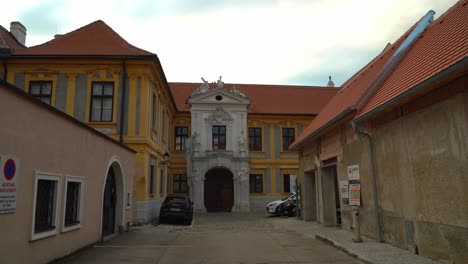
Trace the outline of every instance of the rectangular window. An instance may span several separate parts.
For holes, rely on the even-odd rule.
[[[289,193],[291,192],[290,187],[290,174],[283,174],[283,192],[285,193]]]
[[[29,86],[29,92],[33,97],[38,99],[50,105],[51,103],[52,86],[52,82],[50,81],[30,81]]]
[[[174,174],[173,177],[173,193],[187,193],[187,176],[184,174]]]
[[[185,150],[186,139],[188,138],[188,127],[176,127],[175,130],[175,150]]]
[[[60,176],[56,175],[49,175],[38,173],[35,180],[35,198],[33,212],[33,219],[32,240],[38,239],[53,235],[57,233],[57,207],[59,196]]]
[[[249,150],[252,151],[262,151],[262,129],[260,128],[249,128]]]
[[[249,178],[250,188],[250,193],[262,193],[263,191],[263,176],[260,174],[250,174],[250,180]]]
[[[226,148],[226,126],[213,126],[212,129],[212,149],[215,150],[225,150]]]
[[[65,209],[64,214],[65,212],[64,220],[63,231],[67,231],[78,228],[80,227],[81,219],[81,210],[82,202],[81,202],[83,190],[82,179],[81,177],[67,177],[66,183],[65,196]]]
[[[105,122],[112,122],[113,110],[114,82],[93,82],[92,85],[91,106],[90,117],[90,121]]]
[[[282,147],[283,151],[284,151],[288,150],[289,146],[294,142],[295,138],[295,129],[293,128],[282,128]]]
[[[149,195],[154,195],[154,165],[151,165],[150,168],[149,186]]]

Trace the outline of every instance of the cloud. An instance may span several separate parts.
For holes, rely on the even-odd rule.
[[[337,85],[342,83],[383,49],[388,42],[393,42],[426,13],[431,7],[440,15],[457,0],[422,0],[416,1],[400,0],[386,1],[364,0],[359,1],[343,0],[296,0],[241,0],[237,1],[219,0],[180,1],[173,0],[105,1],[64,1],[54,0],[39,4],[31,0],[33,2],[20,8],[20,17],[28,29],[28,43],[38,44],[52,38],[55,33],[66,33],[99,19],[103,20],[131,44],[158,54],[169,81],[189,81],[198,82],[201,75],[213,81],[222,75],[227,82],[246,83],[264,83],[325,85],[330,74]]]
[[[48,2],[40,4],[35,5],[19,13],[18,17],[22,24],[24,24],[29,32],[31,32],[36,35],[50,35],[54,30],[57,31],[57,27],[63,22],[56,16],[59,11],[60,13],[61,5],[54,2]]]

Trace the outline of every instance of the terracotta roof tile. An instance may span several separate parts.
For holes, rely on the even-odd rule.
[[[0,48],[8,48],[12,50],[12,52],[23,49],[27,48],[26,47],[19,43],[9,31],[2,26],[0,26]]]
[[[307,86],[268,85],[246,84],[238,84],[239,89],[249,97],[251,101],[249,108],[251,113],[274,114],[317,114],[324,106],[339,90],[339,88],[334,88]],[[186,101],[194,90],[199,87],[202,83],[169,83],[170,88],[176,102],[177,107],[179,111],[189,111]],[[225,89],[230,89],[233,84],[225,84]]]
[[[101,19],[76,30],[42,44],[25,49],[19,50],[13,55],[18,56],[22,56],[26,55],[31,56],[116,56],[151,56],[155,54],[149,52],[138,48],[130,44],[105,23]]]
[[[468,53],[468,1],[464,0],[459,2],[431,24],[406,55],[392,73],[364,106],[355,118],[360,117],[378,107],[407,91],[415,86],[467,57]]]
[[[314,120],[306,127],[302,133],[290,147],[294,148],[305,141],[313,134],[335,118],[349,109],[354,107],[354,105],[375,77],[380,71],[408,35],[410,32],[406,32],[396,43],[387,48],[381,53],[344,83],[341,90],[333,97]]]

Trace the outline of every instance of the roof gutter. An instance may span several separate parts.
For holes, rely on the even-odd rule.
[[[429,10],[424,17],[422,17],[420,21],[387,62],[382,69],[367,88],[362,95],[356,102],[354,106],[358,111],[363,108],[368,101],[380,87],[411,48],[420,36],[425,30],[434,20],[434,16],[435,12],[433,10]]]
[[[352,108],[348,108],[342,112],[338,115],[336,116],[325,124],[303,139],[296,144],[291,146],[288,150],[297,150],[307,141],[316,136],[320,133],[328,128],[343,118],[352,113],[356,110]]]
[[[451,75],[456,73],[465,71],[468,67],[468,57],[465,58],[427,79],[394,98],[379,106],[353,120],[352,123],[358,123],[386,109],[398,104],[402,101],[420,92],[426,88],[443,80]]]
[[[306,141],[310,139],[329,127],[334,123],[338,121],[343,117],[355,111],[359,111],[368,101],[393,71],[395,68],[425,30],[433,21],[435,12],[433,10],[429,10],[397,50],[387,62],[360,97],[353,105],[342,112],[337,116],[318,129],[295,145],[291,146],[289,150],[297,150]]]

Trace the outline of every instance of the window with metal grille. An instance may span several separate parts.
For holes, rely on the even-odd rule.
[[[69,181],[68,180],[66,188],[66,198],[65,221],[65,225],[66,227],[78,224],[80,223],[80,210],[81,188],[81,182]]]
[[[29,84],[29,92],[33,97],[38,99],[50,105],[51,103],[52,85],[52,81],[30,81]]]
[[[36,200],[35,216],[34,231],[36,233],[44,232],[55,229],[55,210],[56,206],[57,194],[57,181],[44,179],[40,179],[37,181]]]
[[[212,149],[215,150],[225,150],[226,148],[226,126],[213,126],[212,129]]]
[[[112,122],[113,110],[114,82],[92,82],[91,106],[90,117],[90,121],[105,122]]]
[[[294,142],[295,138],[295,128],[282,128],[282,147],[283,151],[284,151],[288,150],[289,146]]]
[[[176,127],[175,130],[175,150],[185,150],[185,146],[187,137],[188,137],[188,127]]]
[[[290,187],[290,174],[283,174],[283,192],[285,193],[289,193],[291,192]]]
[[[184,174],[174,174],[173,177],[173,193],[187,193],[187,176]]]
[[[263,176],[260,174],[250,174],[249,177],[250,189],[250,193],[262,193],[263,191]]]
[[[260,128],[249,128],[249,150],[252,151],[262,151],[262,129]]]

